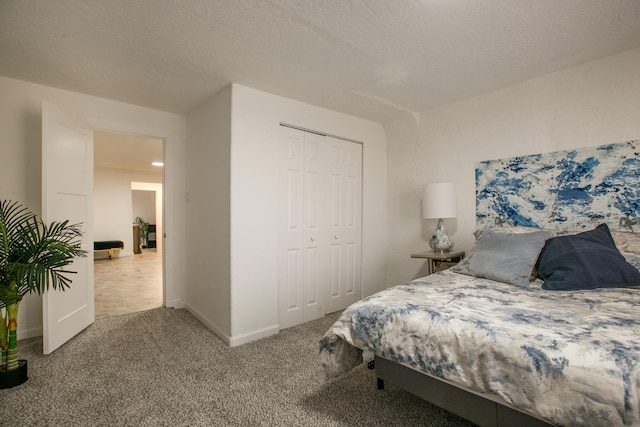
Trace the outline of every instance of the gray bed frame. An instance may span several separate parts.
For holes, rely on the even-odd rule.
[[[378,389],[383,389],[386,381],[433,404],[481,426],[520,427],[547,427],[551,425],[539,418],[511,407],[507,402],[495,395],[474,392],[457,386],[450,382],[437,378],[375,355],[374,362],[369,364],[371,368],[375,367]]]

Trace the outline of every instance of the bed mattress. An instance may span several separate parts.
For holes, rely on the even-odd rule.
[[[458,274],[448,270],[377,293],[350,306],[319,342],[321,358],[328,378],[338,375],[360,364],[364,350],[478,392],[495,394],[514,407],[558,425],[639,425],[640,289],[616,288],[560,292],[542,290],[540,282],[536,282],[528,289],[480,278]]]

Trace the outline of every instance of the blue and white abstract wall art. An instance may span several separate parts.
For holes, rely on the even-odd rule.
[[[628,142],[503,159],[476,162],[476,216],[478,228],[490,226],[529,226],[562,231],[576,231],[594,228],[605,221],[613,231],[637,231],[640,227],[638,219],[640,215],[640,139]]]

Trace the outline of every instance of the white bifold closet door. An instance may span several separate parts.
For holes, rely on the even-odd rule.
[[[319,318],[328,313],[343,309],[361,297],[361,252],[362,146],[363,145],[282,126],[280,139],[281,159],[279,243],[279,322],[281,329]]]

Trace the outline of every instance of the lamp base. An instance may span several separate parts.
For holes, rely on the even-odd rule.
[[[453,240],[444,226],[443,219],[439,219],[438,224],[429,242],[430,247],[435,251],[444,252],[448,252],[453,248],[454,244]]]

